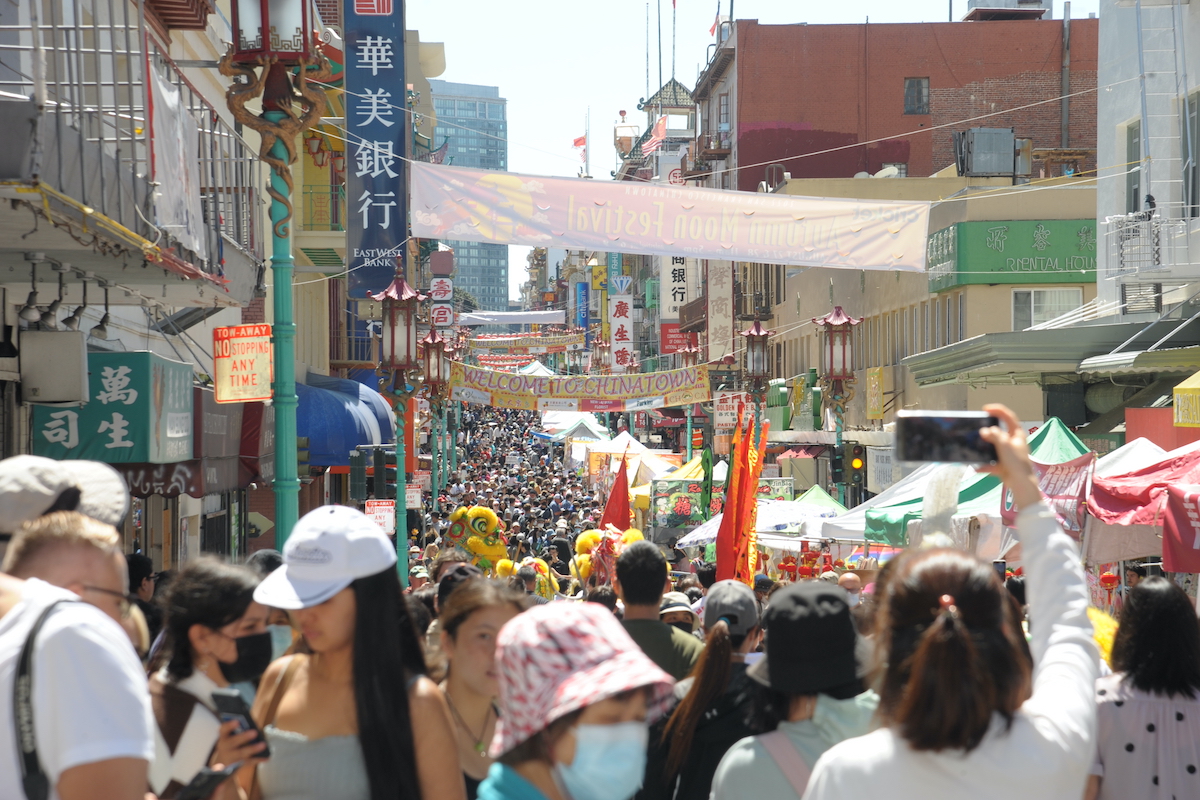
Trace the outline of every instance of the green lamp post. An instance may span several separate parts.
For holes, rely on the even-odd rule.
[[[234,79],[225,96],[234,120],[261,136],[260,158],[271,167],[269,187],[272,234],[271,264],[274,293],[273,348],[274,366],[273,403],[275,407],[275,546],[281,550],[299,516],[299,489],[296,416],[298,403],[294,371],[293,266],[290,225],[293,214],[291,165],[296,161],[296,139],[320,120],[326,110],[326,97],[320,83],[332,79],[332,68],[315,39],[308,0],[235,0],[232,6],[233,42],[218,66],[221,74]],[[262,114],[254,114],[246,109],[246,103],[262,95]]]

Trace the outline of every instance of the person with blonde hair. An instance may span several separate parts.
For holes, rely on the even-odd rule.
[[[98,786],[113,800],[142,800],[147,788],[148,765],[155,753],[149,698],[142,666],[121,624],[130,613],[125,560],[118,548],[119,537],[112,526],[68,510],[44,514],[38,511],[18,530],[7,552],[0,581],[0,721],[0,790],[0,798],[27,797],[26,787],[34,787],[40,796],[72,800],[95,797]],[[0,464],[0,507],[21,506],[11,495],[11,464]],[[29,695],[15,695],[14,684],[20,674],[33,685]],[[30,719],[19,748],[13,718]]]

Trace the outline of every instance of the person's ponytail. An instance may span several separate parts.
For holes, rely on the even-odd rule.
[[[709,629],[705,647],[691,674],[693,681],[691,688],[667,721],[663,732],[662,743],[670,742],[663,779],[669,785],[683,768],[689,754],[696,728],[704,714],[727,689],[732,669],[732,659],[734,644],[726,621],[721,619]]]
[[[942,750],[949,741],[966,750],[976,748],[988,729],[992,713],[997,707],[996,687],[967,626],[955,610],[943,610],[922,634],[912,658],[908,681],[896,710],[896,720],[905,738],[915,750]]]

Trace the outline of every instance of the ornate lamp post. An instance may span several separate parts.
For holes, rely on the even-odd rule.
[[[276,449],[275,458],[276,547],[281,549],[299,517],[296,413],[298,401],[295,389],[292,278],[294,272],[289,224],[293,214],[291,165],[295,162],[297,137],[318,122],[327,107],[323,88],[309,81],[322,82],[332,78],[332,68],[314,39],[309,0],[235,0],[232,9],[234,42],[219,63],[220,74],[234,79],[226,94],[227,104],[236,121],[261,135],[260,158],[272,168],[268,190],[271,200],[269,215],[272,223],[273,333],[275,377],[273,392]],[[245,109],[248,102],[262,95],[262,113],[258,116]]]
[[[693,415],[694,403],[688,403],[686,410],[686,447],[687,461],[691,461],[693,457]],[[700,348],[690,345],[679,350],[680,364],[682,368],[693,368],[697,366]]]
[[[428,388],[430,407],[431,492],[434,513],[440,511],[438,496],[441,487],[439,450],[444,444],[441,429],[443,410],[444,392],[447,382],[445,350],[447,342],[441,337],[436,328],[431,327],[427,336],[420,342],[424,356],[425,370],[425,384]]]
[[[444,418],[444,428],[449,434],[447,444],[449,452],[449,469],[442,474],[442,487],[446,488],[451,475],[457,470],[457,417],[459,402],[451,400],[451,404]],[[446,349],[443,362],[444,370],[444,379],[448,394],[452,364],[459,352],[459,348],[449,344]],[[449,413],[452,408],[453,413]]]
[[[823,401],[834,411],[836,436],[835,449],[840,453],[842,448],[845,410],[855,393],[854,384],[856,380],[854,372],[853,329],[863,319],[850,317],[840,306],[835,306],[832,312],[824,317],[812,320],[820,329],[822,358],[823,362],[820,380]],[[844,483],[838,483],[839,501],[844,503],[846,499],[846,488]]]
[[[396,415],[395,446],[397,470],[397,483],[395,507],[396,525],[397,566],[402,584],[407,585],[408,567],[405,426],[408,400],[419,390],[423,380],[420,370],[417,324],[418,305],[425,297],[409,285],[398,273],[386,289],[371,298],[382,303],[381,359],[377,374],[381,375],[380,388],[394,394]]]
[[[746,346],[743,355],[743,371],[750,388],[750,392],[755,404],[756,430],[761,424],[762,410],[770,375],[768,340],[771,333],[756,319],[751,327],[740,333],[746,340]]]

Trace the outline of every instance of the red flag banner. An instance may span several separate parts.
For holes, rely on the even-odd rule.
[[[742,475],[742,460],[740,456],[742,449],[742,418],[740,410],[730,455],[730,470],[726,482],[724,495],[725,499],[721,523],[718,530],[715,549],[717,569],[717,580],[734,579],[736,574],[738,529],[737,523]]]
[[[1163,569],[1169,572],[1200,573],[1200,485],[1185,485],[1167,486],[1167,499],[1163,527]]]
[[[654,125],[650,135],[646,142],[642,146],[642,151],[644,155],[648,155],[658,150],[666,139],[667,119],[666,115],[662,115]]]
[[[585,135],[580,137],[575,138],[573,142],[573,146],[577,148],[581,147],[585,147],[587,143],[587,136]]]
[[[601,518],[600,529],[605,530],[607,525],[611,524],[621,531],[627,530],[631,524],[629,485],[627,474],[627,456],[622,456],[622,460],[611,489]]]

